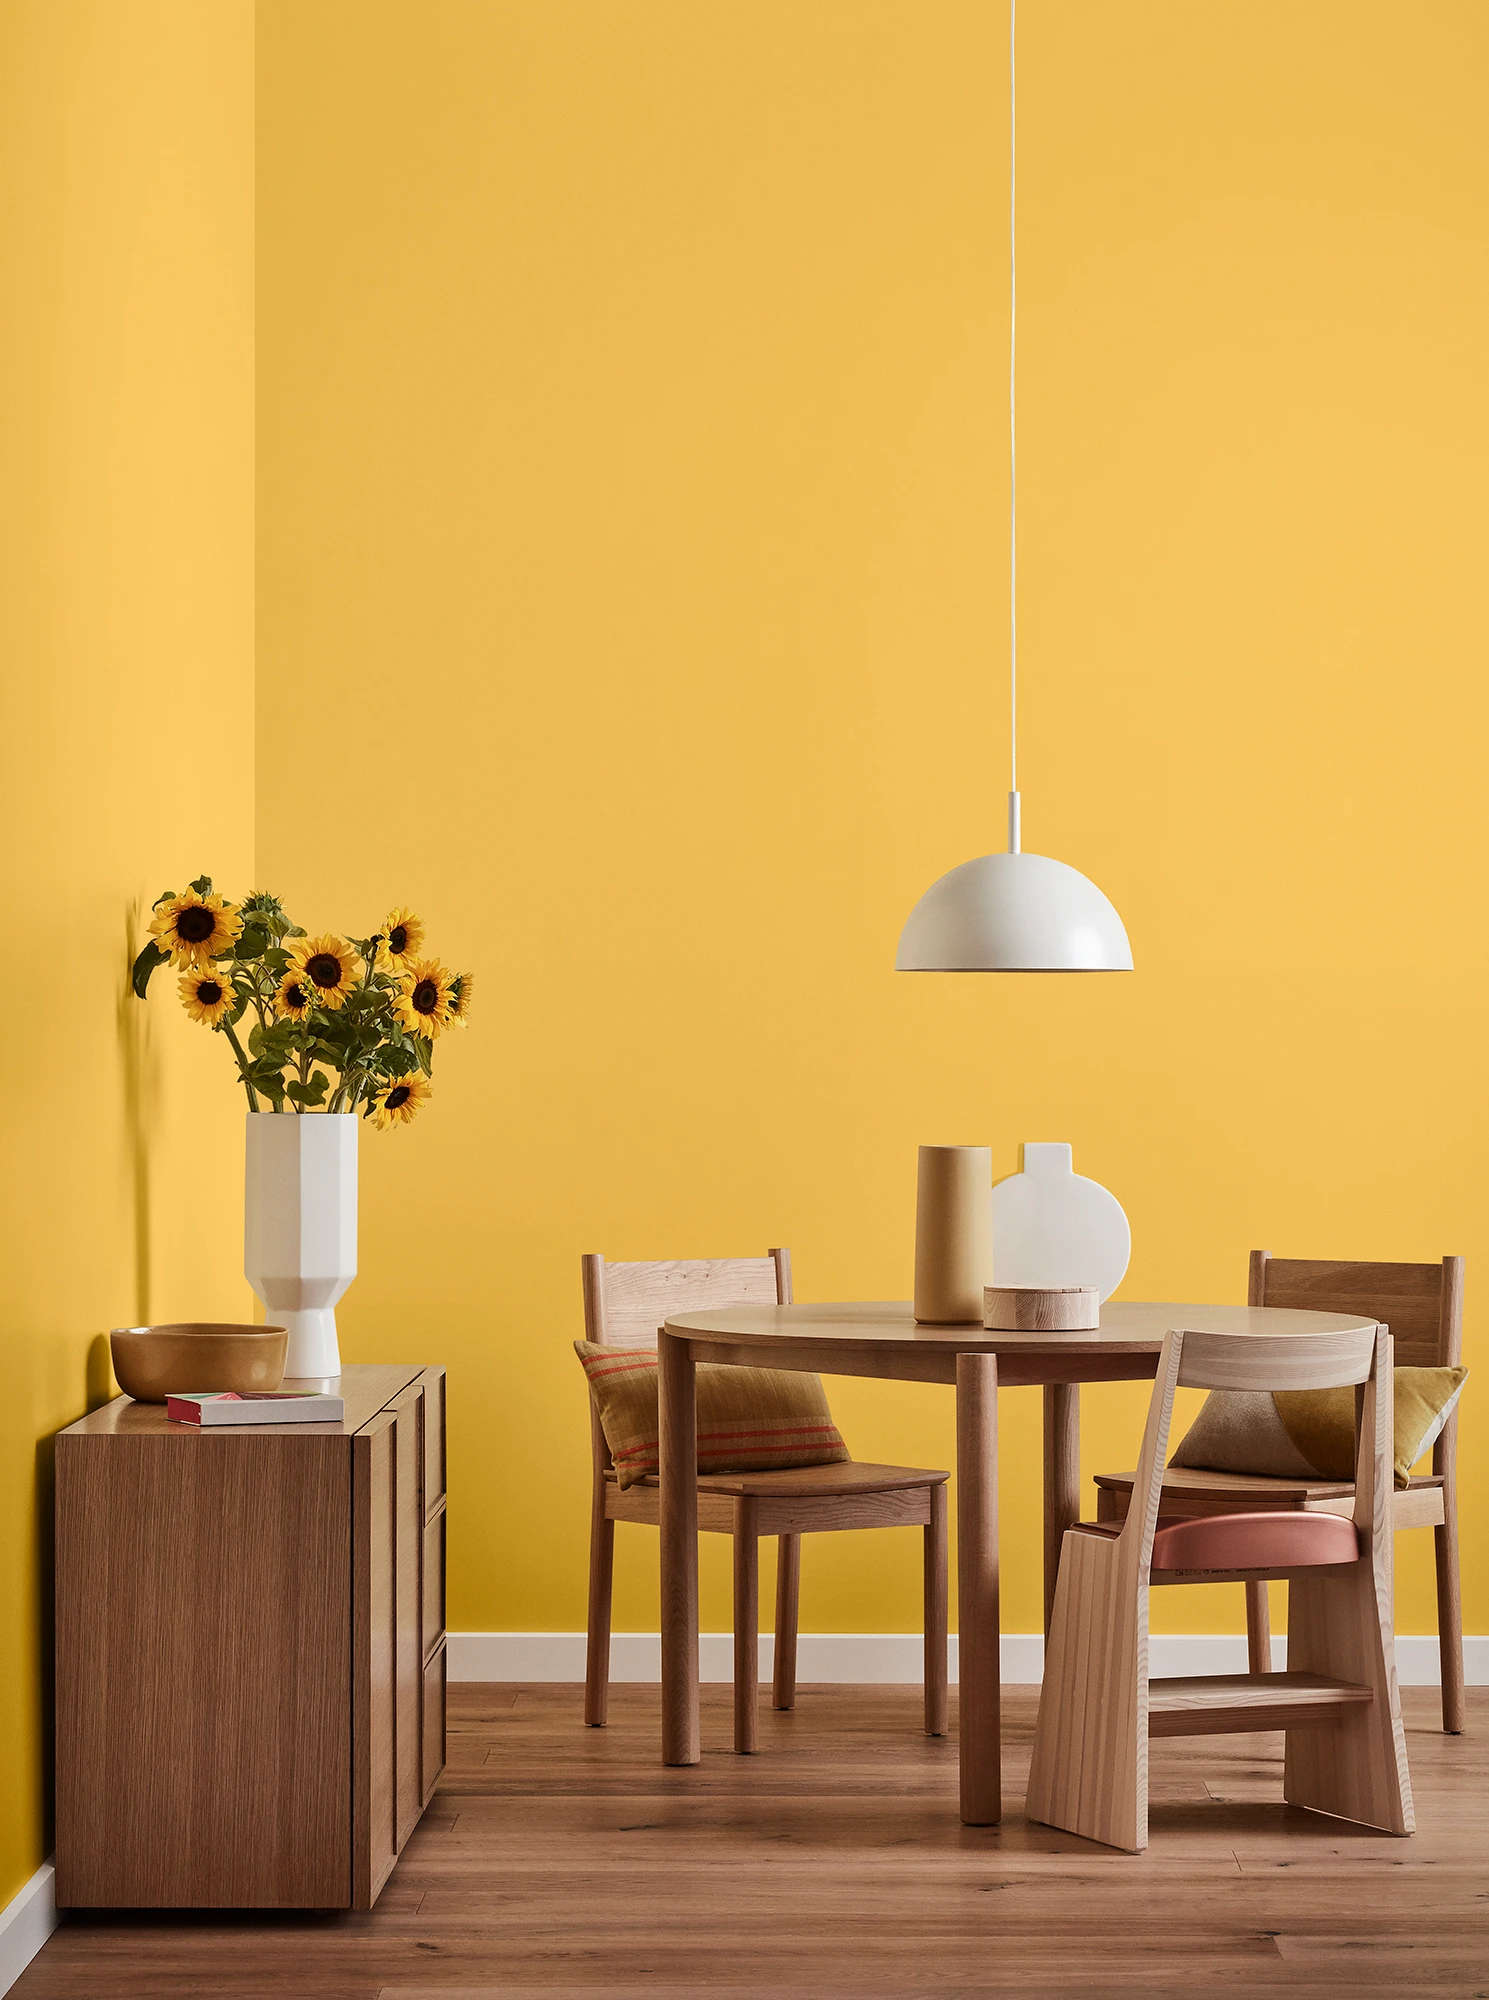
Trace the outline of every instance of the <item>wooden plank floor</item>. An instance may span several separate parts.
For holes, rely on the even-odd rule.
[[[722,1994],[729,2000],[891,2000],[891,1996],[1090,1995],[1099,2000],[1189,2000],[1212,1987],[1297,2000],[1489,1999],[1489,1689],[1470,1691],[1470,1733],[1453,1740],[1438,1733],[1435,1690],[1406,1690],[1408,1741],[1420,1832],[1408,1841],[1374,1835],[1282,1805],[1280,1735],[1166,1740],[1152,1749],[1150,1851],[1128,1858],[1022,1820],[1036,1691],[1006,1693],[1005,1794],[1013,1808],[1000,1829],[966,1830],[957,1822],[955,1738],[930,1743],[920,1732],[917,1689],[805,1688],[792,1715],[761,1714],[761,1754],[741,1760],[729,1753],[729,1690],[704,1690],[704,1762],[688,1772],[659,1766],[657,1690],[617,1688],[607,1731],[583,1729],[578,1688],[451,1687],[450,1766],[420,1832],[370,1915],[90,1915],[66,1921],[11,1992],[20,2000],[136,2000],[136,1996],[295,2000],[636,2000]]]

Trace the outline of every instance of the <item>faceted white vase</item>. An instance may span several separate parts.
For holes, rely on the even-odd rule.
[[[288,1328],[286,1376],[330,1379],[341,1373],[334,1307],[357,1273],[357,1115],[249,1113],[246,1118],[245,1275],[267,1310],[270,1321]]]

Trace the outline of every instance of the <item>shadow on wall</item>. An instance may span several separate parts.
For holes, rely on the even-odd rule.
[[[134,1265],[133,1324],[149,1325],[152,1289],[149,1130],[159,1098],[159,1071],[150,1035],[150,1010],[135,997],[131,972],[147,922],[141,901],[133,899],[125,909],[124,960],[117,1021],[122,1077],[125,1167],[132,1218],[131,1233]],[[89,1395],[93,1396],[93,1354],[89,1354]],[[108,1359],[105,1341],[105,1367]]]
[[[132,1264],[132,1308],[135,1324],[149,1323],[152,1290],[150,1184],[150,1129],[159,1104],[159,1067],[151,1041],[149,1011],[135,997],[132,985],[133,962],[146,927],[143,905],[135,898],[124,911],[122,975],[116,1017],[123,1097],[124,1167],[130,1213],[129,1245]],[[36,1443],[34,1473],[37,1678],[40,1698],[42,1758],[40,1777],[45,1852],[54,1845],[54,1668],[55,1438],[49,1435]],[[82,1401],[90,1413],[119,1394],[107,1334],[97,1332],[88,1342],[83,1362]]]
[[[51,1436],[40,1439],[35,1448],[34,1494],[37,1547],[37,1589],[38,1679],[41,1732],[41,1817],[44,1831],[43,1852],[50,1854],[54,1844],[54,1747],[55,1694],[54,1679],[54,1601],[53,1578],[54,1543],[55,1443]]]

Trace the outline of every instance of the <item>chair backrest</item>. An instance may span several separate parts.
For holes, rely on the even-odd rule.
[[[1248,1303],[1253,1305],[1355,1313],[1372,1317],[1388,1327],[1393,1337],[1395,1366],[1455,1366],[1461,1358],[1464,1259],[1451,1255],[1434,1264],[1360,1262],[1274,1258],[1267,1250],[1251,1252]]]
[[[594,1252],[582,1258],[586,1337],[590,1342],[630,1349],[655,1348],[659,1327],[670,1315],[742,1304],[792,1303],[790,1252],[778,1247],[759,1258],[610,1263]]]
[[[1385,1326],[1376,1324],[1354,1333],[1267,1336],[1175,1330],[1167,1334],[1160,1357],[1127,1518],[1119,1538],[1146,1577],[1157,1523],[1175,1390],[1178,1386],[1252,1391],[1318,1389],[1355,1385],[1355,1526],[1388,1539],[1389,1503],[1394,1474],[1394,1410],[1392,1338]]]

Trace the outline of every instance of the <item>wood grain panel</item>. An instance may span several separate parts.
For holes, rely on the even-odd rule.
[[[395,1422],[395,1519],[396,1541],[395,1578],[395,1702],[396,1844],[400,1851],[416,1824],[423,1805],[421,1769],[423,1723],[422,1696],[424,1640],[423,1561],[425,1520],[421,1472],[424,1440],[424,1390],[421,1382],[404,1391],[391,1406]]]
[[[425,1666],[422,1678],[422,1740],[421,1745],[422,1805],[428,1807],[446,1763],[447,1650],[442,1640],[435,1653]]]
[[[59,1928],[11,1992],[18,2000],[521,2000],[1055,2000],[1192,2000],[1210,1993],[1252,2000],[1457,2000],[1481,1990],[1489,1940],[1489,1688],[1468,1689],[1469,1734],[1453,1739],[1437,1732],[1436,1689],[1405,1689],[1421,1829],[1410,1843],[1288,1810],[1282,1802],[1282,1736],[1192,1737],[1155,1742],[1150,1778],[1153,1842],[1142,1862],[1026,1821],[1022,1808],[1037,1689],[1005,1688],[1005,1817],[998,1834],[967,1834],[950,1809],[956,1746],[921,1736],[919,1688],[802,1685],[794,1711],[761,1710],[758,1757],[711,1756],[697,1772],[658,1773],[656,1687],[616,1685],[607,1731],[581,1729],[575,1686],[450,1685],[452,1765],[375,1912],[320,1919],[92,1915]],[[702,1695],[707,1738],[727,1742],[732,1690],[711,1684]]]
[[[136,1402],[121,1395],[61,1431],[58,1436],[165,1436],[179,1443],[196,1439],[219,1446],[246,1437],[284,1437],[284,1426],[236,1426],[210,1430],[169,1421],[164,1404]],[[422,1372],[415,1367],[388,1364],[347,1366],[336,1385],[344,1405],[344,1420],[338,1424],[303,1424],[295,1427],[295,1436],[304,1439],[328,1436],[350,1438]],[[282,1387],[320,1390],[319,1379],[286,1378]]]
[[[383,1412],[353,1439],[353,1565],[355,1616],[353,1622],[353,1674],[352,1907],[369,1910],[394,1865],[397,1853],[396,1718],[397,1638],[395,1621],[397,1553],[396,1418]]]
[[[446,1496],[447,1377],[443,1366],[425,1369],[422,1378],[424,1393],[424,1440],[423,1463],[424,1494],[426,1513],[431,1516]]]
[[[422,1573],[422,1623],[421,1640],[423,1657],[427,1660],[445,1632],[445,1553],[446,1515],[443,1508],[425,1525]]]
[[[627,1348],[654,1348],[659,1327],[677,1310],[699,1311],[728,1306],[777,1302],[779,1279],[776,1257],[720,1259],[638,1263],[601,1262],[601,1338],[605,1344]]]
[[[1158,1737],[1327,1726],[1339,1724],[1346,1710],[1372,1702],[1372,1689],[1308,1673],[1292,1671],[1266,1674],[1258,1679],[1248,1675],[1158,1678],[1149,1681],[1149,1734]]]
[[[765,1535],[829,1532],[881,1527],[926,1526],[931,1521],[930,1485],[907,1490],[849,1495],[838,1498],[790,1498],[753,1500],[758,1533]]]
[[[1461,1266],[1461,1258],[1432,1264],[1381,1263],[1265,1257],[1263,1262],[1263,1295],[1258,1302],[1267,1306],[1369,1315],[1386,1324],[1393,1336],[1397,1366],[1442,1366],[1450,1360],[1454,1315],[1444,1311],[1446,1291],[1452,1280],[1451,1266]]]
[[[227,1438],[182,1428],[171,1436],[120,1427],[89,1419],[60,1435],[56,1454],[57,1896],[62,1906],[346,1906],[350,1879],[348,1694],[351,1671],[347,1446],[341,1436],[256,1431]]]

